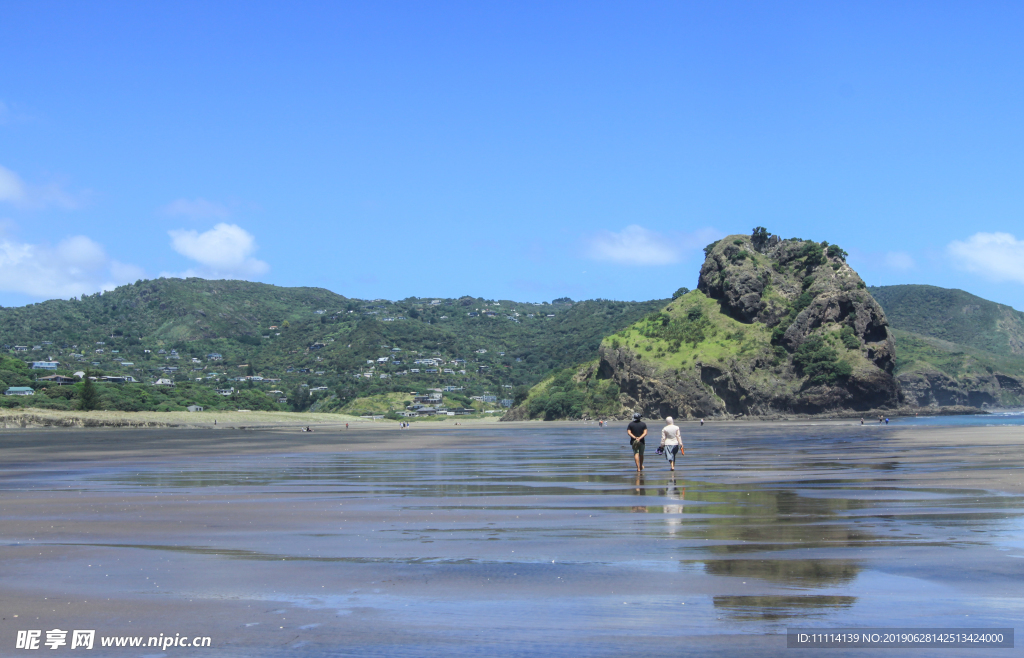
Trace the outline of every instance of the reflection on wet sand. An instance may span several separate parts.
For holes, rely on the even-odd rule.
[[[834,587],[846,585],[853,581],[861,570],[861,565],[855,561],[845,560],[823,559],[719,559],[702,561],[705,572],[712,575],[745,578],[756,578],[767,581],[798,587],[807,588]]]
[[[851,596],[808,595],[795,595],[793,596],[715,596],[713,600],[715,608],[726,612],[734,619],[744,621],[773,621],[813,617],[829,612],[841,612],[852,607],[858,598]]]
[[[105,619],[158,620],[177,602],[197,624],[219,618],[221,635],[239,647],[237,655],[334,655],[339,636],[364,655],[619,655],[632,652],[669,656],[706,635],[714,648],[749,634],[773,634],[788,620],[803,619],[833,625],[889,625],[958,621],[968,606],[973,623],[1003,624],[1024,614],[1020,596],[1011,585],[1024,578],[1022,497],[977,487],[936,483],[934,472],[1021,468],[1021,453],[973,462],[963,453],[954,464],[947,452],[891,441],[886,433],[855,428],[800,430],[778,426],[707,427],[687,441],[687,453],[674,474],[651,465],[642,474],[633,471],[618,438],[596,446],[591,428],[540,425],[536,428],[480,430],[479,445],[441,446],[414,451],[303,452],[291,443],[279,452],[210,456],[197,462],[187,454],[107,461],[60,462],[52,451],[0,473],[2,563],[8,566],[0,594],[42,620],[54,595],[94,602],[76,617],[51,617],[55,628]],[[656,621],[685,607],[686,615],[673,627]],[[297,649],[270,632],[279,630],[307,644]],[[142,442],[153,434],[117,434]],[[761,643],[757,653],[771,656],[771,645]]]

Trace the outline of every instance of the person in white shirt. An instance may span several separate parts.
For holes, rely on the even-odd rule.
[[[683,444],[681,438],[680,428],[674,424],[672,417],[666,417],[667,425],[662,429],[661,444],[666,458],[670,465],[672,471],[675,471],[675,462],[676,456],[683,450]]]

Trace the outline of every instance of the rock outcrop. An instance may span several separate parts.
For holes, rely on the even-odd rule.
[[[1024,379],[997,373],[985,375],[965,375],[955,378],[936,369],[922,367],[910,372],[901,373],[897,377],[907,403],[914,406],[929,407],[962,406],[980,408],[1019,406],[1024,402]]]
[[[600,351],[600,377],[614,379],[621,389],[623,405],[653,417],[692,417],[857,411],[897,408],[902,398],[895,376],[895,347],[884,312],[867,291],[864,282],[845,261],[845,252],[837,246],[796,239],[781,240],[759,228],[750,236],[733,235],[708,246],[696,290],[672,301],[663,311],[604,341]]]

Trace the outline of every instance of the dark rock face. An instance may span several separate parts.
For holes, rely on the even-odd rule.
[[[839,249],[800,240],[780,240],[773,235],[761,240],[744,236],[731,236],[709,246],[696,289],[717,302],[721,313],[743,324],[760,323],[773,330],[773,342],[754,354],[741,352],[724,362],[694,364],[692,369],[665,369],[626,348],[601,347],[601,373],[618,381],[625,404],[651,417],[702,417],[728,414],[761,415],[894,408],[902,401],[899,384],[893,375],[896,349],[884,313]],[[852,372],[825,383],[814,383],[794,364],[792,355],[812,337],[829,337],[833,344],[838,331],[852,332],[859,347],[839,347],[854,354]]]
[[[600,368],[602,376],[615,379],[627,401],[626,406],[639,411],[649,418],[661,418],[671,416],[680,418],[709,417],[726,414],[726,404],[703,382],[701,368],[667,378],[628,349],[615,349],[602,347],[600,353]]]
[[[952,406],[956,405],[980,408],[1018,405],[1024,402],[1024,380],[1003,374],[994,374],[986,376],[965,376],[957,379],[937,370],[919,370],[912,372],[899,374],[898,379],[907,402],[912,405],[927,407]]]

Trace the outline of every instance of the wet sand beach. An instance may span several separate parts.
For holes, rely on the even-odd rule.
[[[91,655],[346,656],[575,656],[786,655],[786,627],[1013,627],[1024,614],[1024,425],[941,420],[883,425],[847,422],[683,424],[686,452],[674,477],[650,444],[645,474],[634,473],[623,424],[538,423],[319,430],[42,429],[0,431],[0,655],[12,655],[18,629],[95,629],[98,636],[210,635],[213,649],[94,648]],[[1012,649],[945,650],[942,655],[1009,655]],[[828,650],[828,656],[892,654],[892,650]],[[901,655],[934,655],[935,649],[898,649]]]

